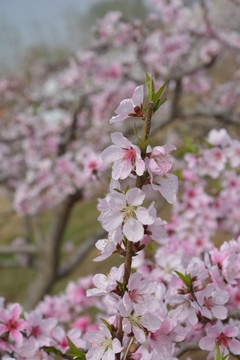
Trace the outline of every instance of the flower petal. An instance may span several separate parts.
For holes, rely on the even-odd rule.
[[[123,227],[123,232],[127,239],[131,241],[136,242],[142,239],[144,235],[144,230],[143,225],[138,222],[137,220],[132,217],[130,217],[126,222]]]

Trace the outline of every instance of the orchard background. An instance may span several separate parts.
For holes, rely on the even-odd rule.
[[[102,312],[104,302],[81,302],[88,287],[93,288],[92,278],[76,280],[90,274],[110,272],[111,266],[119,266],[123,261],[125,243],[117,242],[108,251],[98,242],[98,251],[93,247],[97,240],[107,238],[98,220],[97,199],[104,197],[108,190],[111,170],[102,153],[111,143],[111,133],[123,133],[133,145],[139,140],[149,101],[154,103],[150,137],[153,152],[139,145],[147,171],[140,187],[145,186],[147,197],[154,199],[158,215],[169,224],[154,237],[154,230],[148,230],[150,223],[144,223],[145,236],[152,236],[152,240],[162,243],[161,238],[169,245],[160,247],[146,241],[135,246],[136,260],[133,267],[146,276],[146,268],[155,269],[153,279],[184,296],[188,293],[188,281],[180,283],[176,272],[198,275],[196,290],[190,292],[194,306],[186,317],[180,317],[180,305],[173,304],[166,289],[158,290],[159,299],[166,308],[159,317],[166,327],[168,313],[179,320],[168,329],[164,345],[141,355],[145,359],[178,359],[189,350],[198,348],[195,341],[210,335],[209,326],[215,327],[217,319],[230,320],[236,348],[235,353],[223,338],[219,342],[220,350],[226,349],[239,358],[237,344],[240,335],[237,311],[240,307],[239,269],[240,201],[239,169],[240,165],[239,119],[240,77],[239,69],[240,55],[240,5],[238,0],[207,1],[153,0],[148,2],[100,2],[94,6],[88,20],[81,17],[81,26],[87,25],[92,34],[78,34],[76,27],[78,19],[76,13],[70,15],[74,21],[67,47],[57,49],[37,46],[29,50],[22,61],[10,73],[3,65],[0,80],[0,105],[1,127],[0,137],[1,231],[0,259],[1,273],[0,295],[5,298],[5,304],[20,302],[26,310],[36,309],[44,317],[56,317],[60,323],[49,324],[52,340],[31,343],[30,331],[23,327],[24,341],[10,336],[9,330],[0,327],[1,338],[0,349],[17,359],[52,359],[53,354],[43,348],[51,346],[58,350],[64,358],[68,345],[59,345],[63,330],[53,333],[53,328],[64,324],[66,331],[78,319],[85,319],[85,325],[76,325],[84,334],[73,334],[77,346],[88,352],[87,326],[96,321],[97,311]],[[177,186],[174,180],[169,188],[154,189],[154,171],[150,163],[156,145],[172,144],[173,148],[161,148],[165,172],[158,172],[158,176],[178,176],[179,188],[175,202]],[[114,181],[144,176],[131,157],[133,166],[128,174],[124,177],[125,163],[118,163],[112,175]],[[207,290],[218,293],[222,308],[209,313],[203,311],[204,301],[210,294],[198,295]],[[191,268],[197,256],[200,267],[208,269],[211,281]],[[121,100],[133,97],[132,111],[117,108]],[[195,340],[183,329],[188,329],[188,316],[193,318],[192,325],[197,334]],[[232,239],[237,241],[225,245],[219,250],[212,248]],[[158,329],[145,326],[149,338]],[[189,349],[181,349],[181,341],[190,342]],[[144,98],[139,95],[139,90],[145,82]],[[1,310],[0,323],[4,324],[5,310]],[[17,350],[10,347],[14,341],[21,347]],[[34,354],[22,350],[30,345]],[[128,192],[127,187],[122,188],[115,184],[119,191]],[[141,353],[137,351],[132,358],[140,359]],[[152,195],[152,190],[159,190],[162,195]],[[94,24],[91,14],[100,16]],[[154,98],[159,88],[163,90],[159,97]],[[109,227],[100,216],[105,231]],[[20,316],[20,308],[15,307],[15,315]],[[197,359],[197,353],[188,354],[193,359]],[[152,87],[151,75],[154,79],[155,91]],[[201,349],[211,350],[202,343]],[[64,312],[59,310],[68,304]],[[218,355],[211,353],[209,359]],[[119,311],[124,316],[126,309]],[[181,334],[177,340],[175,332]],[[179,290],[185,283],[186,289]],[[101,200],[98,206],[101,211]]]

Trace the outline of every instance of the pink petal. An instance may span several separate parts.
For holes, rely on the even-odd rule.
[[[126,195],[126,199],[129,205],[137,206],[141,205],[146,195],[145,195],[143,191],[137,188],[133,188],[129,190]]]
[[[122,114],[123,115],[118,115],[114,116],[109,120],[110,124],[122,121],[126,119],[127,117],[128,119],[128,115]]]
[[[18,331],[16,330],[11,330],[10,333],[10,338],[11,338],[17,342],[17,343],[21,343],[23,338],[22,334]]]
[[[115,111],[115,113],[119,115],[123,115],[123,114],[127,115],[134,112],[134,108],[133,104],[132,99],[125,99],[121,101],[119,106],[118,107]]]
[[[154,220],[154,218],[153,217],[149,215],[149,213],[147,209],[143,207],[138,207],[138,208],[135,212],[138,220],[139,222],[145,225],[149,225],[153,224]]]
[[[154,190],[158,190],[166,200],[170,203],[174,203],[176,200],[176,194],[178,187],[178,177],[172,174],[166,174],[163,176],[158,176],[154,177],[152,182],[152,186]]]
[[[212,308],[212,312],[214,316],[218,319],[226,319],[227,315],[227,308],[226,308],[223,306],[215,306]]]
[[[117,338],[114,338],[112,342],[112,345],[114,353],[119,353],[123,349],[120,342]]]
[[[231,352],[236,355],[240,354],[240,341],[235,339],[230,340],[228,341],[228,345],[230,349]]]
[[[145,86],[141,85],[137,87],[136,87],[134,91],[134,93],[132,99],[134,106],[134,107],[137,106],[141,106],[142,102],[143,104],[144,91],[144,87]]]
[[[9,329],[8,326],[4,325],[5,324],[0,324],[0,335],[5,334],[3,333],[8,332]]]
[[[112,145],[107,148],[101,153],[101,157],[103,161],[108,163],[114,162],[122,158],[122,150],[118,147],[114,145]]]
[[[114,180],[123,179],[127,178],[131,172],[132,170],[132,166],[131,161],[124,161],[120,160],[120,161],[115,162],[112,168],[112,177]]]
[[[131,147],[131,143],[126,137],[125,138],[121,132],[115,132],[111,134],[112,142],[117,146],[123,148],[129,148]]]
[[[141,159],[136,159],[136,171],[137,175],[141,176],[141,174],[142,176],[145,170],[145,162]]]
[[[21,309],[19,305],[17,304],[12,308],[11,313],[11,319],[13,322],[17,321],[21,312]]]
[[[130,217],[126,222],[123,227],[123,232],[127,238],[127,239],[131,241],[136,242],[142,239],[144,235],[144,230],[143,225],[138,222],[137,220],[132,217]]]
[[[205,337],[201,339],[199,343],[199,347],[203,350],[207,350],[210,351],[214,348],[215,344],[214,339],[207,337]]]
[[[136,326],[133,326],[133,329],[132,329],[137,341],[141,344],[142,344],[146,341],[146,337],[144,331],[140,328]]]

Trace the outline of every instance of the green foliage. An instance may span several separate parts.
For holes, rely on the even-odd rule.
[[[113,331],[111,326],[105,319],[101,318],[100,319],[108,329],[110,332],[113,337]]]
[[[192,284],[191,279],[191,275],[186,273],[185,274],[184,276],[182,273],[181,273],[175,270],[175,272],[183,282],[189,290],[191,290]]]
[[[155,86],[154,82],[153,77],[150,77],[147,72],[146,75],[146,84],[148,99],[149,102],[153,102],[153,112],[156,112],[162,104],[163,105],[167,100],[167,98],[161,98],[165,88],[166,88],[167,82],[166,82],[161,86],[157,92],[155,92]]]
[[[149,102],[153,102],[154,101],[155,91],[155,87],[153,77],[150,77],[146,71],[146,84],[148,99]]]
[[[194,143],[192,142],[190,138],[186,136],[184,139],[184,141],[183,145],[180,149],[175,152],[176,156],[182,157],[183,156],[187,153],[192,153],[198,155],[199,153],[199,143],[197,141]]]
[[[76,347],[70,339],[68,336],[67,338],[70,349],[67,353],[69,356],[73,356],[75,359],[76,360],[82,360],[86,359],[85,354],[84,352]]]
[[[215,360],[226,360],[229,356],[229,354],[224,356],[224,350],[221,355],[220,350],[218,343],[216,341],[215,345],[216,347],[216,356]]]
[[[61,352],[55,348],[51,346],[47,346],[49,347],[43,347],[43,350],[48,353],[50,354],[52,353],[56,355],[61,356]]]
[[[182,180],[183,182],[183,178],[182,169],[178,169],[174,171],[175,174],[181,182]]]

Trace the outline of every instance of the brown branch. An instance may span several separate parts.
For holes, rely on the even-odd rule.
[[[30,285],[28,289],[26,297],[24,303],[25,309],[30,309],[34,307],[51,288],[54,282],[57,278],[57,271],[59,264],[59,260],[60,246],[68,220],[70,216],[71,211],[74,205],[81,197],[81,192],[77,192],[76,194],[70,195],[65,198],[54,210],[52,218],[50,223],[49,228],[43,243],[40,250],[39,269],[38,273],[34,281]]]
[[[36,240],[36,244],[37,243],[40,248],[41,246],[44,241],[44,237],[40,221],[40,215],[38,214],[34,216],[33,217],[33,228]]]
[[[236,119],[240,119],[240,113],[233,111],[216,111],[218,110],[204,108],[203,104],[201,110],[197,110],[187,111],[181,114],[180,115],[181,118],[190,118],[199,117],[214,118],[219,121],[224,123],[226,125],[230,125],[239,126],[240,124],[240,120],[237,121]]]
[[[7,144],[8,144],[12,145],[12,143],[24,140],[25,138],[25,136],[21,136],[14,138],[8,138],[10,139],[3,137],[0,136],[0,143]]]
[[[170,118],[173,119],[179,116],[180,114],[180,102],[182,91],[182,81],[183,80],[179,79],[175,81],[175,86],[172,97],[170,114]]]
[[[27,245],[16,246],[10,245],[1,245],[0,248],[0,254],[17,254],[21,253],[30,254],[37,254],[39,251],[36,245],[31,244],[27,244]]]
[[[0,268],[37,268],[38,265],[37,262],[29,262],[29,260],[26,264],[22,265],[20,261],[16,260],[0,260]]]
[[[215,63],[218,57],[217,54],[215,57],[214,55],[208,63],[199,63],[191,67],[187,67],[189,68],[187,69],[182,70],[178,68],[173,70],[168,76],[169,77],[165,80],[173,80],[177,81],[182,79],[184,76],[188,76],[193,74],[200,70],[212,67]]]
[[[93,91],[86,94],[82,95],[76,108],[73,114],[71,125],[66,129],[64,133],[62,133],[62,141],[59,145],[58,154],[59,156],[63,155],[66,151],[67,147],[70,142],[74,140],[75,136],[76,128],[77,130],[78,116],[79,112],[87,105],[89,97],[95,93],[96,93],[96,90]]]

